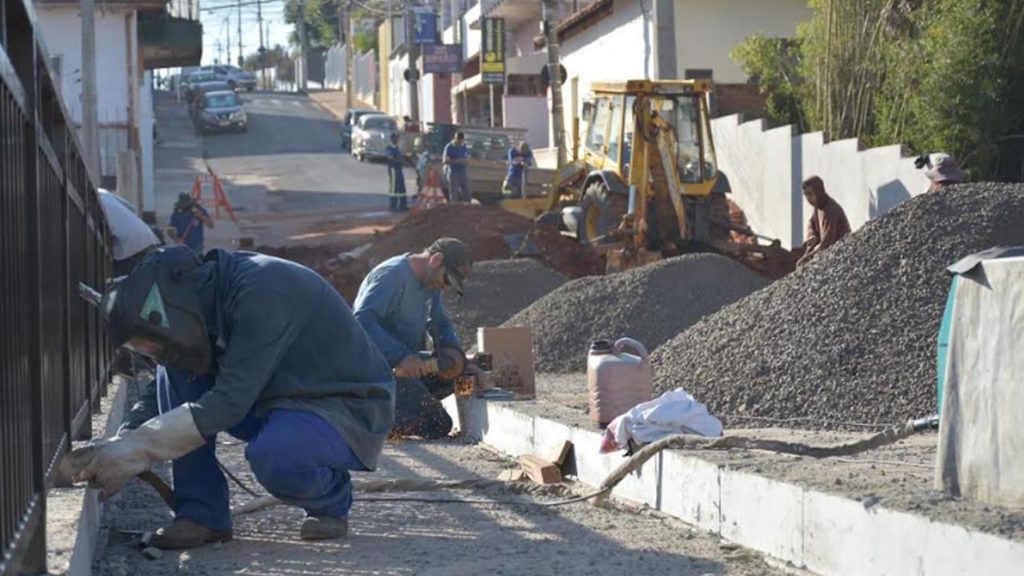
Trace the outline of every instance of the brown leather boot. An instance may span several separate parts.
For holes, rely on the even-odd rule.
[[[188,519],[176,519],[173,523],[157,530],[154,534],[148,545],[167,550],[184,549],[197,547],[207,543],[224,542],[230,541],[234,536],[230,529],[226,531],[216,531]]]
[[[300,537],[304,540],[326,540],[344,538],[348,536],[348,529],[347,518],[319,517],[307,516],[303,522],[300,529]]]

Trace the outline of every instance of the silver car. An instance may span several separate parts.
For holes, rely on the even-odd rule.
[[[390,144],[390,135],[398,131],[395,119],[383,114],[366,114],[359,119],[352,132],[352,154],[360,161],[364,161],[368,158],[386,158],[386,147]]]

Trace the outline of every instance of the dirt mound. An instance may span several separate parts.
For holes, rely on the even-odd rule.
[[[703,320],[659,348],[653,356],[656,388],[660,391],[682,386],[718,414],[784,418],[810,418],[814,427],[838,427],[836,422],[895,423],[934,412],[936,379],[935,356],[937,332],[951,278],[943,269],[965,255],[1000,244],[1024,244],[1024,185],[973,184],[913,198],[878,220],[872,221],[807,266],[768,287]]]
[[[525,234],[533,230],[533,221],[496,207],[461,204],[450,204],[412,213],[390,230],[376,235],[370,247],[362,256],[374,265],[398,254],[409,252],[420,252],[440,237],[452,237],[460,239],[470,245],[475,261],[482,261],[509,258],[512,254],[512,248],[505,239],[506,234]]]
[[[465,350],[476,344],[476,328],[481,327],[499,326],[519,311],[568,281],[566,276],[550,269],[542,263],[527,259],[481,261],[473,266],[473,271],[466,283],[464,296],[460,297],[452,291],[446,291],[444,297],[445,307],[454,324]]]
[[[328,279],[349,303],[353,302],[361,281],[374,266],[395,255],[410,252],[419,252],[441,237],[455,237],[469,244],[475,261],[480,262],[526,256],[537,258],[556,270],[572,277],[601,274],[604,267],[603,259],[591,249],[557,233],[546,230],[535,230],[533,221],[496,207],[464,205],[445,205],[412,213],[388,231],[376,233],[365,248],[344,252],[337,246],[329,243],[315,246],[299,245],[279,248],[260,246],[255,251],[293,260],[313,269]]]
[[[692,254],[661,261],[647,266],[608,276],[578,279],[564,285],[514,316],[505,324],[527,326],[533,328],[537,370],[547,372],[569,372],[585,370],[587,349],[594,339],[613,339],[625,336],[635,338],[652,350],[708,314],[751,293],[767,284],[767,280],[728,258],[710,254]]]

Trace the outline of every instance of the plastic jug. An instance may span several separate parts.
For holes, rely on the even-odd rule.
[[[612,345],[608,340],[599,340],[592,343],[588,356],[587,373],[591,420],[600,426],[605,426],[612,420],[640,403],[650,400],[652,393],[652,377],[648,352],[640,342],[629,338],[621,338]],[[625,352],[628,348],[632,353]]]

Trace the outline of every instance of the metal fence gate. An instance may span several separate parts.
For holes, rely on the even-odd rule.
[[[111,350],[99,313],[77,297],[75,288],[80,281],[101,287],[110,270],[109,232],[92,182],[80,155],[77,136],[52,77],[30,5],[23,0],[0,0],[0,554],[0,575],[46,571],[46,491],[53,481],[54,466],[73,440],[91,435],[91,416],[108,379]]]

